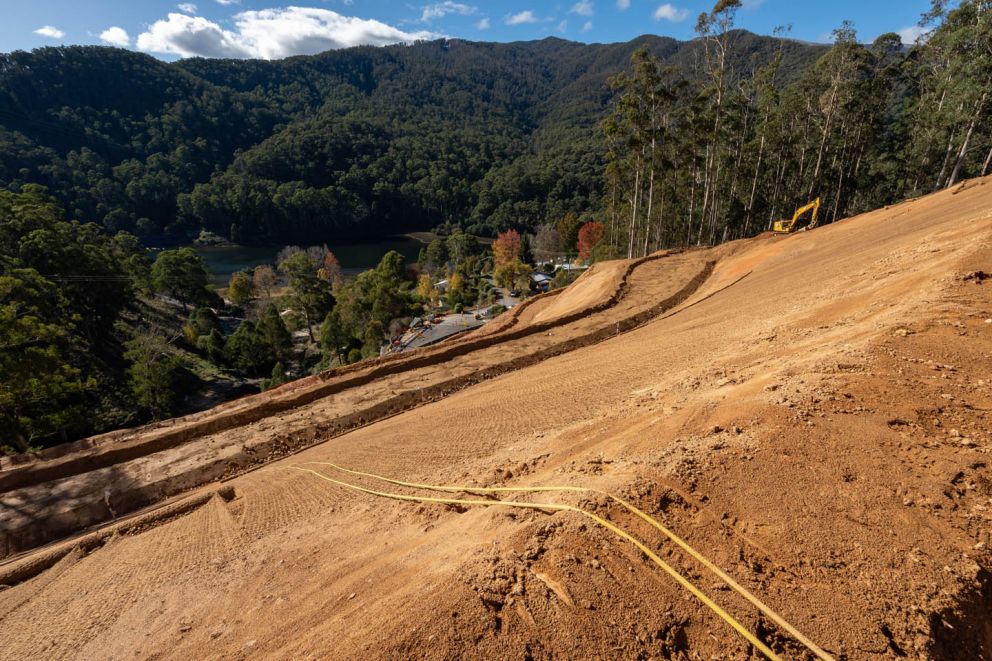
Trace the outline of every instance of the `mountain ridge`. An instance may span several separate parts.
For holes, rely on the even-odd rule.
[[[601,207],[604,148],[598,125],[610,103],[609,77],[627,68],[631,54],[641,46],[692,75],[700,43],[645,34],[627,43],[589,45],[556,38],[508,43],[441,40],[389,47],[364,46],[272,61],[189,58],[170,63],[128,50],[93,46],[54,47],[0,55],[0,186],[17,190],[27,183],[45,184],[77,219],[97,221],[108,231],[128,230],[146,236],[190,237],[205,228],[243,243],[347,241],[452,223],[485,235],[507,225],[525,228]],[[824,49],[736,30],[732,35],[737,69],[742,72],[767,63],[781,47],[785,60],[783,85],[811,64]],[[279,158],[284,172],[256,171],[251,165]],[[289,145],[300,133],[310,133],[307,145]],[[300,171],[322,174],[318,186]]]

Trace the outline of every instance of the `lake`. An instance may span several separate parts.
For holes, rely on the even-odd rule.
[[[212,277],[212,283],[217,286],[226,286],[234,272],[251,269],[264,264],[275,265],[276,254],[285,246],[230,246],[193,246],[197,253],[204,259]],[[405,257],[408,262],[415,262],[424,243],[408,237],[394,237],[379,242],[333,245],[327,245],[338,259],[345,274],[354,275],[375,267],[387,252],[395,250]]]

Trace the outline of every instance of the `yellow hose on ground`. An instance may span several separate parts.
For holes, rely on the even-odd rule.
[[[598,489],[570,486],[498,487],[445,486],[405,482],[373,474],[345,468],[329,462],[320,462],[312,461],[305,464],[326,465],[342,472],[374,479],[388,483],[411,488],[450,492],[507,493],[546,492],[567,492],[596,494],[607,497],[623,507],[658,530],[722,580],[737,593],[810,650],[815,656],[823,661],[834,661],[833,657],[814,643],[721,569],[693,548],[684,540],[648,514],[624,500],[607,492]]]
[[[601,517],[580,508],[569,505],[510,501],[475,500],[418,496],[379,491],[333,479],[315,470],[297,466],[279,467],[285,470],[296,470],[309,473],[338,486],[348,489],[391,499],[412,502],[494,507],[498,506],[528,509],[572,512],[586,517],[634,545],[664,571],[734,629],[765,656],[773,661],[781,661],[780,657],[721,607],[713,601],[687,579],[657,556],[649,547],[625,531]]]

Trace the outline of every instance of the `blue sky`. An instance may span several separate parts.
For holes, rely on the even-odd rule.
[[[440,36],[492,41],[531,40],[553,35],[586,42],[623,42],[645,33],[691,39],[696,15],[713,7],[714,0],[566,0],[562,2],[542,2],[535,0],[429,0],[418,2],[399,0],[299,0],[285,3],[269,0],[198,0],[184,3],[159,0],[1,0],[4,19],[0,25],[0,52],[62,44],[112,44],[147,52],[167,60],[190,55],[276,58],[365,43],[393,43]],[[831,31],[846,19],[853,20],[862,41],[870,41],[883,32],[896,31],[911,41],[921,13],[930,7],[929,0],[745,0],[736,20],[739,26],[761,34],[770,34],[777,25],[792,24],[792,37],[809,41],[827,41]]]

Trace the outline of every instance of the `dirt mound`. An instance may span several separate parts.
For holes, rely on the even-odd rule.
[[[556,297],[533,317],[532,324],[550,321],[573,314],[596,304],[615,294],[627,272],[628,263],[620,260],[595,264],[560,295]]]
[[[775,652],[786,658],[810,658],[801,644],[651,526],[605,496],[582,492],[483,492],[479,489],[563,485],[613,493],[657,519],[835,658],[992,659],[988,613],[992,565],[991,378],[992,288],[972,273],[992,271],[992,180],[979,180],[939,194],[793,236],[760,238],[634,268],[612,313],[632,320],[697,274],[701,261],[718,260],[712,275],[688,299],[622,334],[555,355],[342,435],[229,482],[234,497],[210,499],[193,511],[146,529],[124,530],[0,594],[0,658],[101,657],[307,657],[747,658],[756,652],[748,642],[630,543],[576,511],[435,502],[444,499],[529,502],[568,506],[594,514],[639,539]],[[317,430],[340,414],[334,397],[204,439],[198,454],[289,428]],[[441,492],[340,472],[326,462],[407,482],[456,486],[460,492]],[[601,328],[605,317],[549,331],[555,344]],[[383,390],[420,387],[420,371],[380,383]],[[372,493],[391,492],[417,501],[394,500]],[[458,369],[456,360],[433,369]]]

